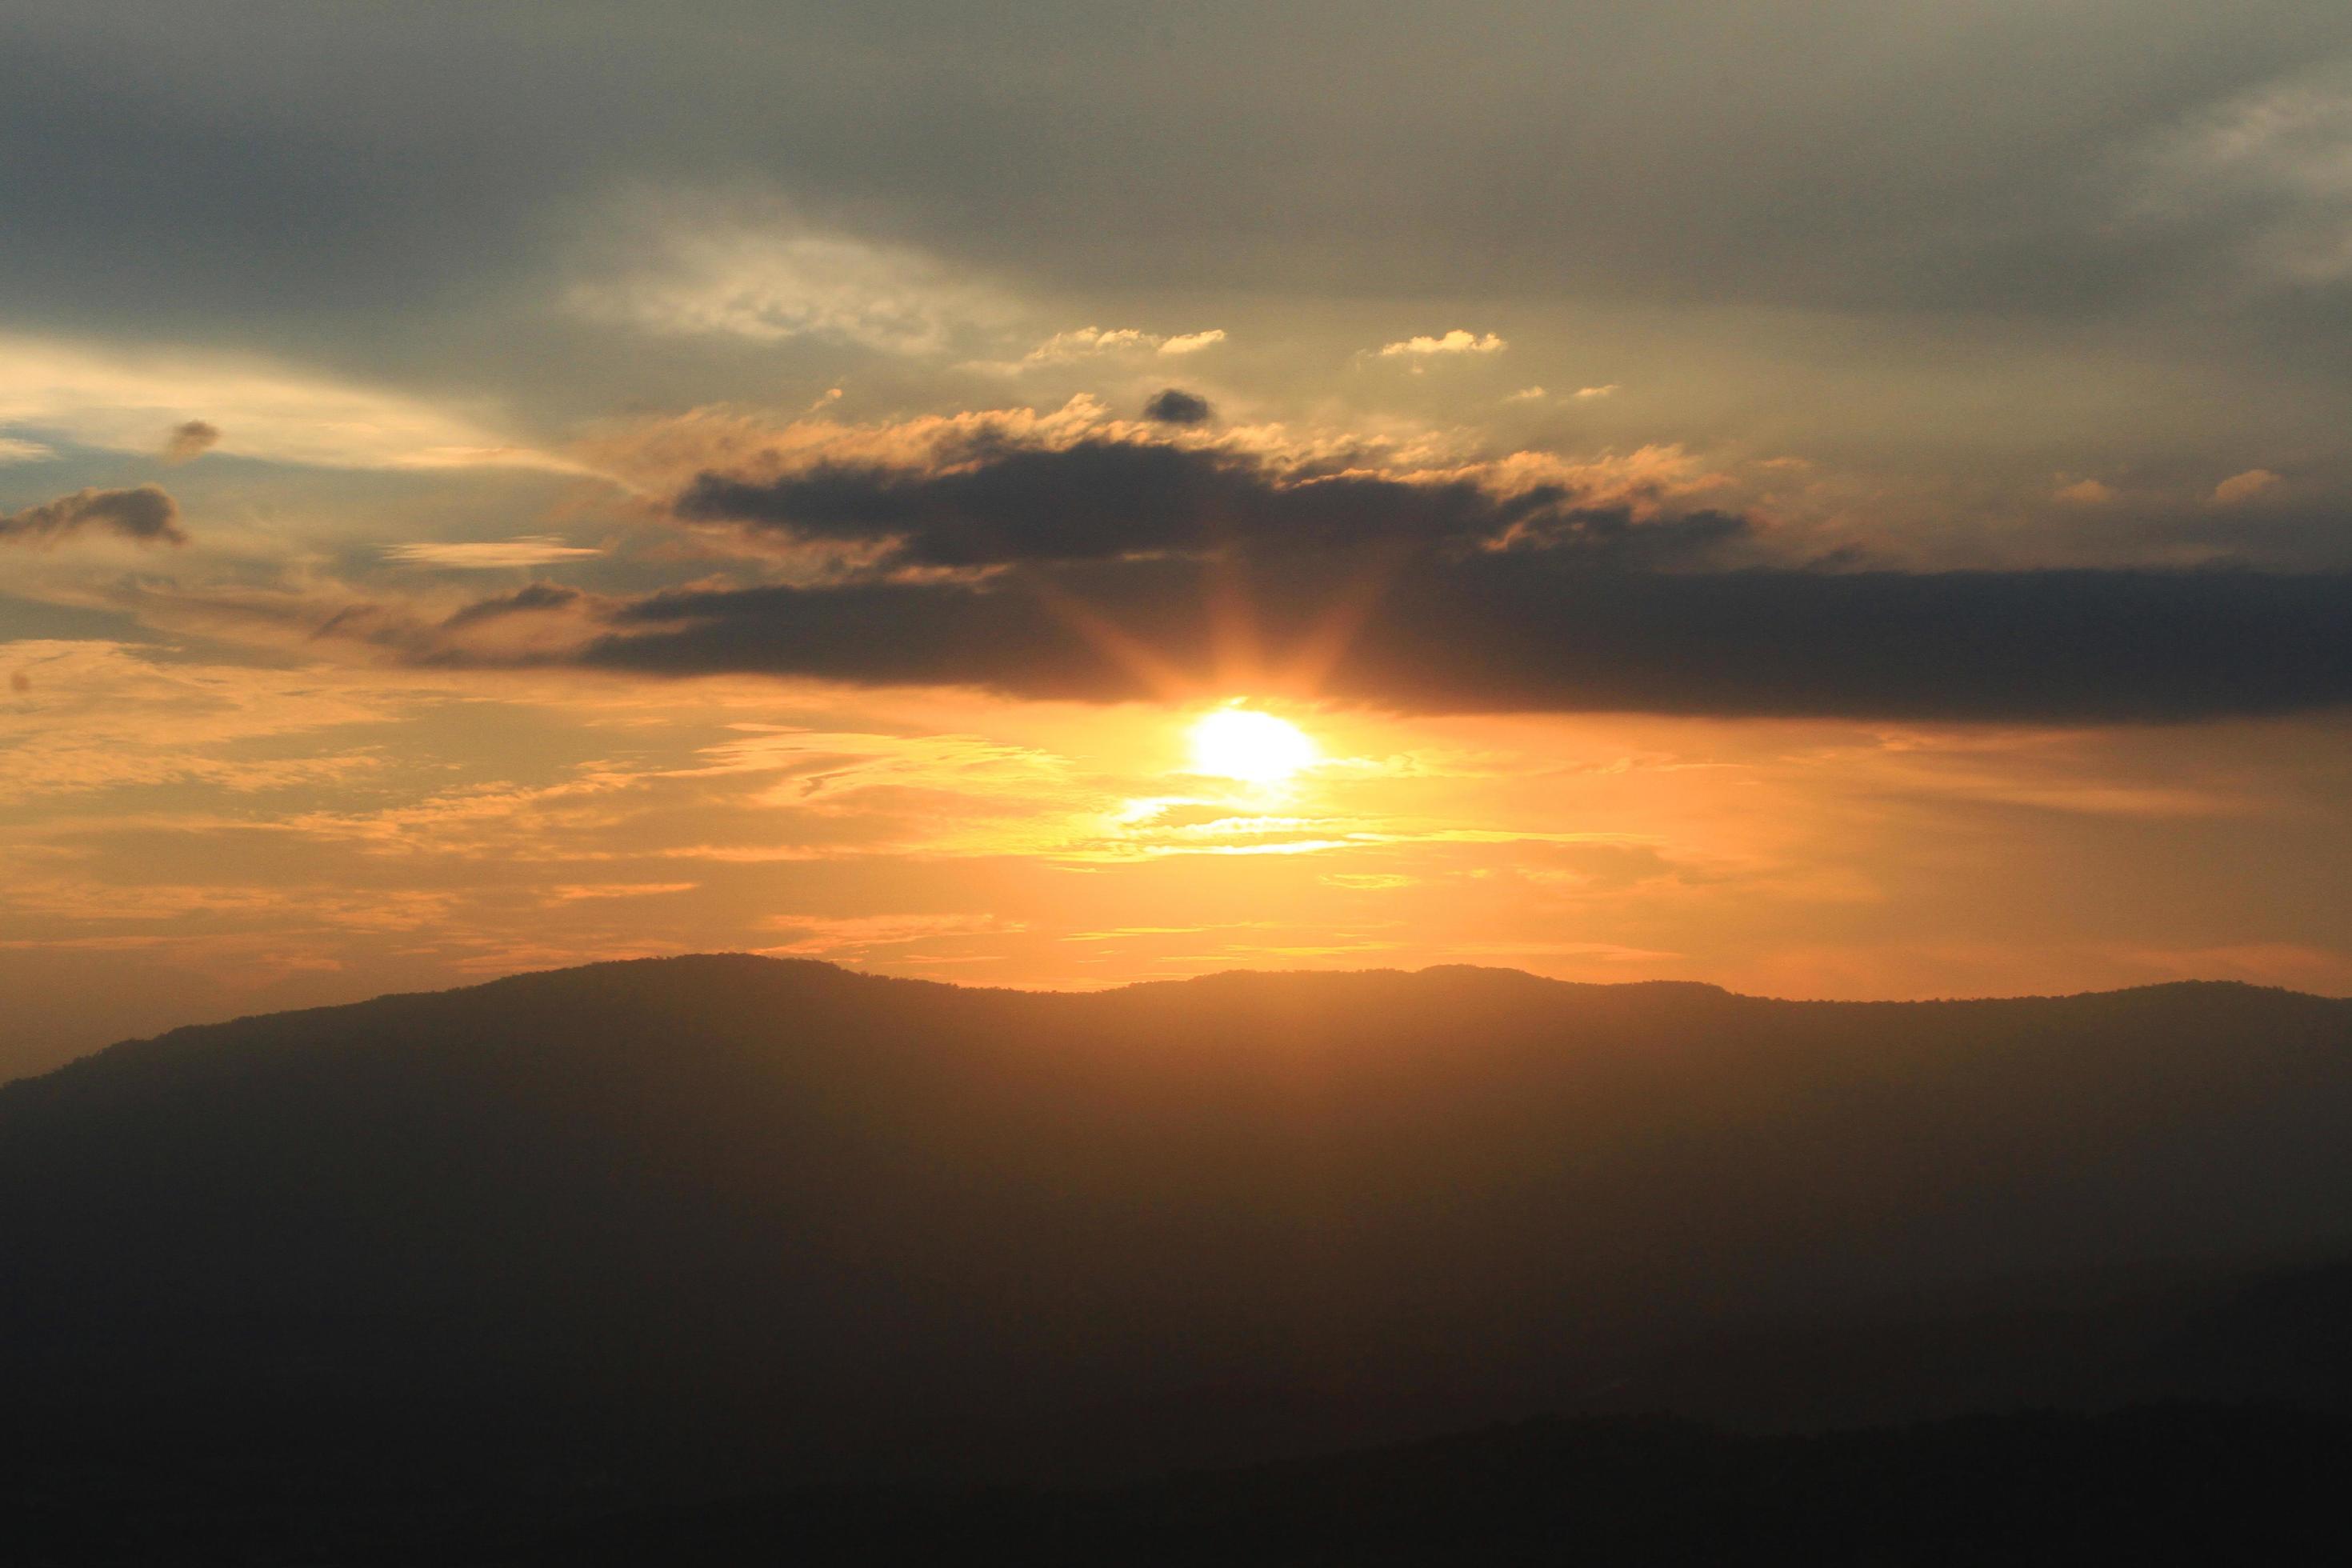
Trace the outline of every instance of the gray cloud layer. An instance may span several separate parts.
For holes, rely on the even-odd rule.
[[[2006,525],[2067,472],[2202,497],[2226,474],[2276,468],[2299,488],[2259,516],[2206,509],[2168,526],[2203,552],[2339,565],[2352,470],[2339,416],[2352,344],[2352,206],[2338,174],[2352,152],[2352,9],[2332,0],[2005,0],[1960,11],[1943,0],[1475,1],[1444,8],[1336,0],[1134,9],[1048,0],[1013,14],[925,0],[854,7],[646,6],[229,7],[195,30],[157,0],[22,0],[0,25],[0,134],[41,154],[0,164],[11,328],[251,343],[398,384],[490,389],[559,433],[624,406],[667,408],[842,384],[889,408],[952,405],[947,359],[803,342],[665,339],[548,312],[626,190],[687,191],[909,254],[1065,320],[1233,327],[1217,400],[1271,421],[1334,401],[1342,423],[1391,397],[1424,429],[1463,418],[1458,366],[1347,368],[1349,350],[1471,321],[1625,396],[1512,417],[1561,422],[1510,437],[1559,451],[1675,440],[1815,459],[1832,508],[1868,510],[1878,480],[1978,482]],[[995,570],[992,584],[711,590],[636,598],[590,658],[651,669],[770,668],[1117,694],[1133,679],[1050,605],[1086,604],[1190,669],[1214,664],[1202,563],[1245,584],[1273,642],[1301,639],[1374,562],[1385,593],[1330,680],[1350,694],[1409,704],[2082,717],[2275,710],[2343,700],[2345,578],[2201,572],[1888,574],[1725,570],[1758,531],[1729,510],[1652,518],[1567,495],[1334,477],[1293,484],[1215,455],[1100,442],[925,473],[835,467],[774,481],[709,473],[677,499],[680,516],[791,538],[888,545],[887,565]],[[0,538],[42,542],[94,528],[155,543],[183,539],[170,497],[151,487],[71,496],[0,521]],[[2123,533],[2130,503],[2053,522],[2047,559],[2161,560],[2163,548],[2077,549]],[[457,624],[589,612],[551,592]],[[1185,300],[1184,309],[1100,315],[1104,290]],[[1221,290],[1255,304],[1257,332],[1200,300]],[[1998,560],[2029,531],[2008,528],[1966,560]]]
[[[2177,720],[2293,711],[2352,701],[2352,576],[2234,571],[2061,570],[1908,573],[1790,567],[1725,569],[1721,547],[1751,542],[1748,520],[1710,510],[1650,516],[1582,504],[1555,487],[1502,495],[1466,481],[1421,484],[1355,474],[1297,482],[1228,453],[1094,440],[1062,448],[1003,449],[939,470],[832,468],[756,484],[705,473],[680,503],[689,518],[738,520],[749,531],[896,545],[877,573],[824,585],[695,588],[597,604],[603,632],[577,656],[591,665],[669,674],[758,671],[874,683],[973,683],[1024,696],[1104,700],[1160,695],[1171,677],[1204,692],[1299,675],[1325,694],[1420,711],[1601,710],[2045,721]],[[580,605],[562,591],[534,589],[480,605],[458,622]],[[988,568],[979,578],[907,577],[907,566]]]
[[[1524,292],[2031,311],[2108,310],[2225,264],[2225,255],[2308,193],[2166,150],[2235,100],[2352,50],[2352,14],[2331,0],[2117,0],[1973,7],[1965,26],[1932,0],[1662,0],[1648,5],[1484,0],[1444,8],[1330,0],[1138,10],[1046,0],[1011,18],[936,0],[827,9],[718,4],[654,12],[619,3],[467,8],[239,7],[192,37],[162,3],[24,0],[0,48],[0,120],[45,153],[0,172],[12,224],[11,296],[71,309],[268,306],[286,315],[426,302],[481,270],[540,258],[551,215],[620,180],[689,185],[751,173],[821,212],[864,211],[896,235],[1047,283],[1435,293]]]
[[[1324,694],[1423,711],[1597,710],[2049,721],[2165,721],[2292,711],[2352,702],[2352,576],[2209,572],[1829,573],[1777,570],[1670,574],[1600,570],[1571,561],[1475,556],[1396,572],[1322,682]],[[872,584],[824,590],[780,587],[664,594],[635,602],[584,656],[589,664],[667,674],[760,671],[878,683],[969,683],[1026,696],[1104,700],[1154,696],[1150,681],[1100,644],[1088,626],[1107,624],[1210,690],[1219,689],[1223,632],[1210,607],[1234,590],[1212,567],[1164,562],[1027,569],[985,586]],[[1249,574],[1244,590],[1274,668],[1351,605],[1329,563],[1304,559]]]

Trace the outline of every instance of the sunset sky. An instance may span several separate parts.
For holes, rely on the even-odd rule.
[[[1448,5],[152,5],[16,0],[0,33],[0,1078],[176,1024],[618,956],[742,949],[971,984],[1083,988],[1227,969],[1496,963],[1577,980],[1697,979],[1774,995],[1865,998],[2073,991],[2199,975],[2352,993],[2352,9],[2336,0],[1529,0]]]

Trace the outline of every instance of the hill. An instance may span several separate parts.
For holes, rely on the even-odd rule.
[[[970,990],[747,956],[617,963],[173,1032],[0,1089],[0,1371],[23,1451],[135,1467],[140,1446],[333,1447],[357,1473],[418,1450],[612,1478],[661,1495],[799,1479],[1110,1475],[1274,1457],[1560,1411],[1664,1408],[1773,1427],[1907,1417],[2037,1400],[2097,1405],[2177,1388],[2335,1398],[2340,1386],[2294,1389],[2293,1357],[2245,1349],[2254,1323],[2327,1334],[2328,1275],[2293,1269],[2352,1249],[2352,1004],[2235,985],[2188,984],[2058,999],[1875,1005],[1775,1003],[1689,984],[1572,985],[1503,971],[1233,975],[1083,995]]]

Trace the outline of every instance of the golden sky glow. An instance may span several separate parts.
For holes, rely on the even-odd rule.
[[[1161,18],[1055,3],[1019,28],[973,6],[692,19],[620,5],[561,48],[519,14],[322,7],[185,26],[27,0],[0,22],[0,119],[54,153],[0,172],[0,1076],[176,1022],[625,954],[744,948],[984,984],[1089,987],[1239,966],[1502,963],[1580,979],[1681,977],[1784,994],[1864,997],[2072,990],[2198,974],[2352,990],[2352,446],[2343,416],[2352,357],[2352,9],[2143,0],[2126,37],[2057,5],[2000,7],[1968,26],[1773,0],[1759,25],[1580,3]]]
[[[1774,994],[1869,996],[2060,990],[2212,973],[2324,990],[2352,988],[2342,950],[2309,937],[2342,914],[2337,870],[2307,846],[2347,785],[2342,732],[2298,724],[2230,725],[2184,746],[2180,733],[1549,716],[1434,719],[1260,703],[1234,752],[1203,746],[1243,711],[1143,702],[1098,707],[733,679],[658,686],[560,676],[502,678],[494,694],[465,674],[216,664],[75,640],[0,648],[0,963],[26,1051],[46,1055],[169,1022],[613,956],[737,948],[972,983],[1085,987],[1231,968],[1501,963],[1577,979],[1701,978]],[[2263,875],[2217,885],[2201,869],[2218,857]]]

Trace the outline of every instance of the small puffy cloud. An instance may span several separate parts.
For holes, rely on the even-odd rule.
[[[174,426],[167,441],[163,455],[167,462],[181,463],[192,460],[214,447],[222,437],[218,426],[201,419],[191,419]]]
[[[1548,395],[1545,388],[1540,385],[1531,385],[1507,395],[1502,400],[1506,403],[1522,403],[1542,401]]]
[[[1168,388],[1156,395],[1145,404],[1142,411],[1144,418],[1158,423],[1188,426],[1202,424],[1212,417],[1213,411],[1207,400],[1177,388]]]
[[[39,442],[0,437],[0,465],[5,465],[46,460],[56,457],[55,449]]]
[[[387,546],[383,552],[387,559],[400,563],[446,569],[487,570],[528,568],[600,555],[602,552],[596,548],[571,546],[554,535],[531,535],[499,541],[449,542],[414,542]]]
[[[986,367],[1014,372],[1026,369],[1067,363],[1102,354],[1143,353],[1173,356],[1188,355],[1223,342],[1227,335],[1223,329],[1212,329],[1169,337],[1132,328],[1105,329],[1090,325],[1056,333],[1033,349],[1017,363]]]
[[[2259,496],[2282,482],[2282,477],[2270,469],[2256,468],[2232,476],[2219,482],[2210,498],[2214,504],[2224,506],[2240,504]]]
[[[2054,499],[2074,505],[2097,506],[2112,502],[2117,495],[2114,489],[2096,479],[2084,479],[2058,488],[2053,493]]]
[[[1221,329],[1210,329],[1202,331],[1180,335],[1167,339],[1159,344],[1157,352],[1166,355],[1185,355],[1213,346],[1223,342],[1227,334]]]
[[[1578,399],[1595,399],[1610,397],[1621,390],[1617,383],[1580,387],[1574,395]]]
[[[1477,336],[1463,329],[1453,329],[1439,336],[1420,335],[1385,344],[1378,353],[1383,357],[1414,356],[1419,357],[1444,354],[1489,354],[1501,352],[1508,346],[1506,340],[1492,332]]]
[[[173,498],[157,486],[144,485],[131,489],[86,489],[45,503],[0,516],[0,543],[27,543],[44,547],[92,529],[145,544],[185,544],[188,537],[179,524],[179,510]]]
[[[1137,329],[1102,329],[1092,325],[1055,333],[1024,356],[1024,364],[1048,364],[1066,362],[1099,353],[1157,348],[1164,340]]]

